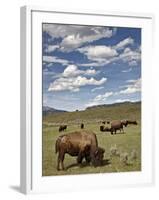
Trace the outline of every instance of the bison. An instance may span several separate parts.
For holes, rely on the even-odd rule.
[[[102,131],[104,131],[104,126],[100,126],[100,131],[104,132]]]
[[[80,126],[82,130],[83,128],[84,130],[84,124],[82,122]]]
[[[57,164],[57,170],[61,169],[60,168],[60,162],[62,170],[64,170],[64,163],[63,163],[65,156],[65,154],[68,154],[72,156],[77,156],[77,162],[78,164],[82,163],[83,158],[85,158],[86,162],[90,163],[90,162],[95,166],[101,165],[102,163],[105,150],[102,148],[98,147],[97,137],[96,137],[95,133],[88,131],[78,131],[60,136],[57,138],[55,146],[55,152],[58,153]]]
[[[103,132],[111,132],[111,128],[103,126],[100,126],[100,131]]]
[[[137,121],[133,120],[135,121],[131,120],[127,120],[128,124],[138,125],[136,124],[138,124]]]
[[[63,131],[67,129],[67,125],[60,125],[59,130],[59,132]]]
[[[119,120],[115,120],[111,122],[111,134],[115,133],[116,135],[116,131],[119,130],[120,130],[121,133],[121,129],[124,134],[124,131],[123,126],[127,127],[125,126],[127,126],[127,121],[125,120],[121,121]]]

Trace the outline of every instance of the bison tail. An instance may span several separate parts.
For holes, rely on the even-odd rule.
[[[60,137],[56,140],[55,147],[55,153],[58,153],[60,148],[61,137],[60,139]]]

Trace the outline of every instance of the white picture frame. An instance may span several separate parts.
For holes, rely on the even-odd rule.
[[[152,96],[153,96],[151,71],[152,63],[153,19],[152,14],[123,13],[100,11],[84,11],[77,10],[69,11],[61,9],[59,10],[49,8],[30,6],[25,6],[21,8],[21,158],[21,184],[21,192],[26,194],[31,193],[56,192],[67,191],[78,191],[98,188],[99,189],[104,189],[110,187],[137,186],[150,185],[154,184],[154,138]],[[45,22],[72,24],[97,25],[134,27],[138,27],[142,28],[142,135],[142,168],[141,172],[116,173],[83,175],[42,177],[41,169],[42,167],[41,159],[42,155],[42,137],[41,133],[42,129],[42,111],[42,100],[41,96],[42,94],[41,87],[42,83],[41,68],[41,51],[42,47],[41,38],[41,24]]]

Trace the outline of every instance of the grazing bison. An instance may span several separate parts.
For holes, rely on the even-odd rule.
[[[137,121],[133,120],[135,121],[131,120],[127,120],[128,124],[132,124],[137,125],[138,124]]]
[[[60,162],[62,170],[64,170],[64,163],[63,165],[64,158],[66,153],[72,156],[77,156],[77,163],[82,163],[83,158],[85,158],[86,162],[91,162],[94,166],[101,165],[102,163],[105,150],[102,148],[98,147],[97,137],[96,136],[93,132],[85,131],[75,131],[77,132],[73,132],[66,135],[59,136],[56,141],[55,148],[55,152],[58,153],[57,166],[57,170],[61,169],[60,168]]]
[[[105,127],[104,130],[106,132],[112,132],[112,129],[108,127]]]
[[[82,122],[80,127],[82,128],[80,129],[84,129],[84,124]]]
[[[100,131],[103,132],[111,132],[111,128],[103,126],[100,126]]]
[[[59,130],[59,132],[63,131],[67,129],[67,125],[60,125]]]
[[[121,129],[124,134],[124,132],[123,125],[127,126],[126,120],[125,122],[123,122],[125,121],[115,120],[111,122],[111,134],[115,133],[116,135],[116,131],[119,130],[120,130],[121,133]]]

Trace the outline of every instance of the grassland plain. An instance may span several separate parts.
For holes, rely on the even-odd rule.
[[[68,112],[64,113],[50,114],[43,117],[42,147],[42,176],[62,175],[77,174],[100,173],[116,172],[141,171],[141,103],[139,102],[137,103],[131,103],[117,104],[110,106],[103,106],[95,107],[91,109],[87,109],[83,111]],[[78,166],[76,163],[76,157],[72,157],[69,155],[65,156],[64,164],[67,169],[63,171],[57,171],[56,167],[57,165],[57,154],[55,154],[55,142],[58,136],[65,132],[59,133],[58,129],[60,124],[67,124],[68,128],[65,134],[73,131],[80,130],[80,122],[84,122],[85,126],[85,130],[90,130],[96,133],[99,145],[105,149],[104,160],[104,164],[98,167],[94,167],[90,165],[86,165],[84,161],[82,166]],[[137,120],[138,125],[130,125],[124,128],[125,134],[119,133],[118,131],[116,135],[112,135],[108,132],[100,132],[99,127],[102,120],[114,120],[117,119],[128,119]],[[119,156],[111,156],[110,150],[113,145],[115,145],[120,153],[127,153],[130,155],[134,149],[137,153],[137,159],[132,162],[128,164],[121,162]]]

